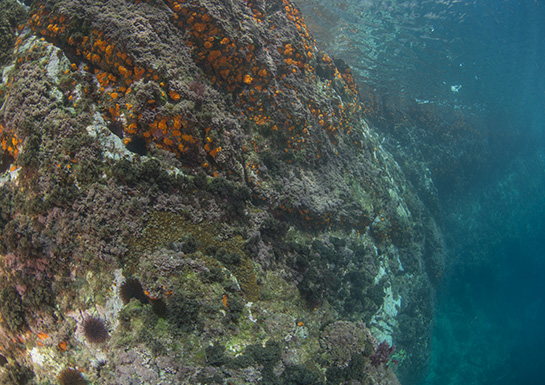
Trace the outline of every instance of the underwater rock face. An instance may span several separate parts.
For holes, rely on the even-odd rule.
[[[54,0],[33,2],[20,26],[15,26],[2,77],[0,127],[3,175],[0,181],[0,294],[17,307],[1,306],[0,346],[7,363],[0,368],[0,383],[51,383],[68,368],[77,368],[90,384],[195,384],[199,383],[264,384],[398,384],[393,367],[400,378],[415,379],[425,372],[430,348],[433,286],[442,274],[442,241],[436,224],[397,165],[362,118],[356,88],[348,67],[339,70],[330,58],[316,47],[297,9],[288,1],[131,1]],[[88,343],[81,329],[85,319],[100,319],[109,337],[99,344]],[[382,341],[396,345],[395,364],[373,365],[371,358]],[[146,294],[125,294],[127,280]]]

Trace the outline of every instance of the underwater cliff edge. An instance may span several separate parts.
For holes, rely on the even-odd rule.
[[[347,65],[318,50],[297,8],[287,0],[186,1],[72,0],[20,2],[2,0],[1,15],[0,158],[0,384],[386,384],[411,384],[425,376],[430,356],[434,290],[444,271],[444,247],[438,224],[393,159],[364,120],[356,86]]]

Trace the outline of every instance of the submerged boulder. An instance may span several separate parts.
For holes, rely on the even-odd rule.
[[[362,114],[357,91],[348,66],[339,67],[315,45],[297,8],[287,0],[261,1],[48,0],[33,2],[23,23],[13,29],[13,60],[4,67],[1,89],[0,132],[3,177],[0,181],[0,291],[17,295],[21,303],[16,322],[12,310],[1,311],[0,343],[8,364],[0,368],[2,382],[11,383],[23,371],[28,381],[48,382],[75,366],[90,383],[115,384],[133,383],[398,384],[393,367],[401,378],[417,378],[425,371],[430,351],[433,288],[442,274],[442,240],[434,220]],[[100,344],[88,344],[80,326],[91,317],[101,320],[109,338]],[[382,341],[397,347],[390,360],[374,366],[372,358]],[[119,291],[126,281],[140,288],[136,297]]]

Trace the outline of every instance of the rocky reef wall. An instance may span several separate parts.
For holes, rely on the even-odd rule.
[[[317,48],[297,8],[287,0],[262,1],[48,0],[25,5],[10,0],[0,28],[8,30],[1,54],[3,69],[0,99],[1,178],[0,183],[0,378],[3,383],[25,384],[81,381],[104,384],[397,384],[396,374],[407,385],[424,374],[429,360],[434,285],[442,278],[443,244],[437,224],[388,152],[365,121],[350,68]]]

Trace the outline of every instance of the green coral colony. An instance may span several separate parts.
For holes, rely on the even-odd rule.
[[[0,88],[0,172],[0,383],[9,384],[395,384],[420,378],[429,357],[433,289],[442,271],[442,242],[432,217],[365,120],[350,69],[318,49],[296,7],[290,1],[130,0],[38,0],[24,6],[14,0],[2,1],[0,59],[4,71]]]

